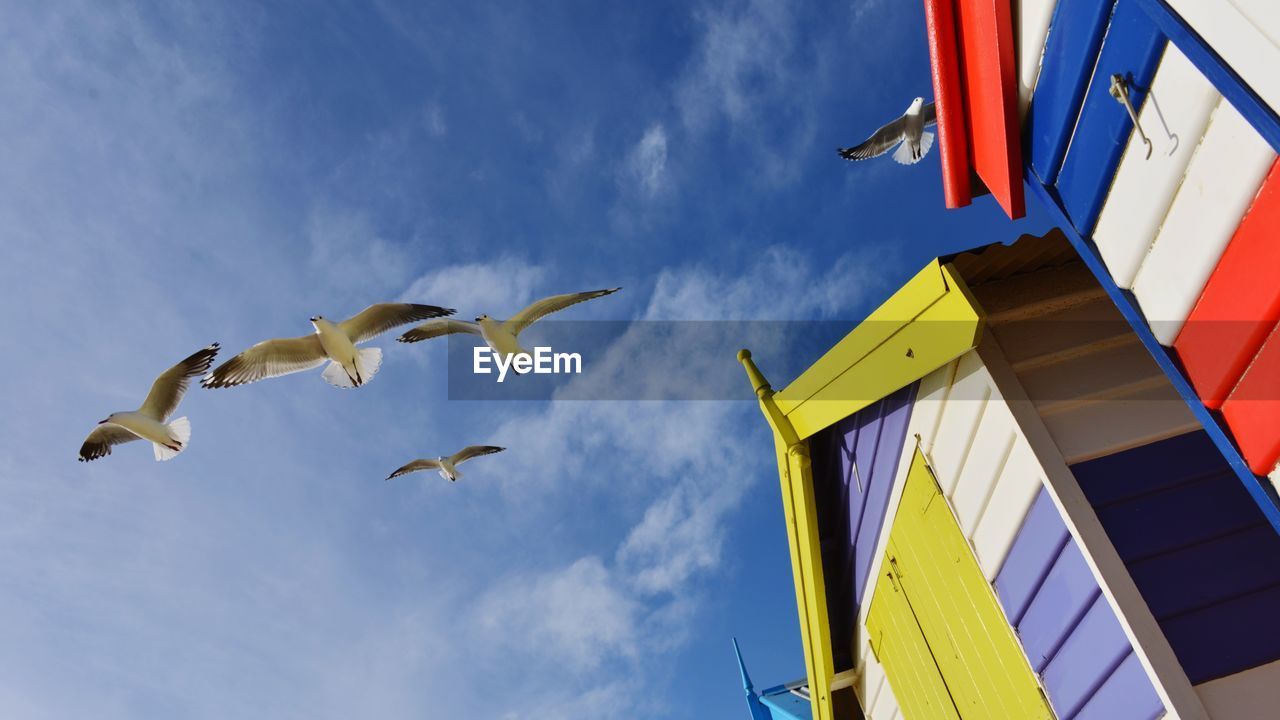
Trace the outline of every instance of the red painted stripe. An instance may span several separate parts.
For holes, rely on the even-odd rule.
[[[1025,214],[1019,122],[1017,110],[1017,82],[1011,0],[960,0],[955,5],[965,98],[964,104],[971,141],[972,162],[976,172],[1012,220]]]
[[[1189,379],[1206,406],[1217,409],[1221,406],[1280,319],[1280,283],[1277,271],[1280,266],[1280,161],[1277,161],[1238,228],[1174,344]]]
[[[1234,390],[1222,406],[1222,413],[1251,470],[1258,475],[1270,474],[1280,459],[1280,328],[1276,328],[1270,335]]]
[[[945,203],[947,208],[958,208],[970,204],[972,197],[968,143],[968,134],[965,127],[964,104],[960,74],[960,58],[958,54],[954,4],[952,0],[924,0],[927,34],[930,53],[938,138]]]

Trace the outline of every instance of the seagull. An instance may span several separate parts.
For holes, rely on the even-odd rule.
[[[893,155],[894,161],[905,165],[914,164],[927,154],[934,141],[934,134],[923,129],[936,123],[935,103],[924,104],[923,98],[916,97],[903,115],[880,128],[869,138],[860,145],[850,148],[838,148],[839,155],[847,160],[854,161],[877,157],[898,146]]]
[[[99,422],[96,428],[89,433],[80,450],[78,461],[87,462],[112,454],[112,446],[142,439],[152,442],[155,460],[159,462],[171,459],[184,450],[190,438],[191,424],[185,416],[166,424],[166,420],[176,409],[189,385],[191,379],[208,371],[220,347],[217,342],[191,355],[161,374],[155,381],[141,407],[134,411],[115,412]]]
[[[616,293],[621,287],[599,290],[565,294],[548,297],[534,302],[506,321],[501,321],[482,313],[472,322],[450,319],[433,319],[408,330],[399,337],[398,341],[404,343],[414,343],[431,338],[452,334],[465,333],[481,335],[489,347],[499,356],[505,358],[515,354],[529,354],[520,346],[517,336],[536,321],[549,314],[582,302]]]
[[[294,338],[264,340],[225,362],[202,379],[201,383],[204,388],[230,387],[311,369],[330,361],[322,376],[329,384],[342,388],[360,387],[376,374],[382,361],[382,351],[377,348],[356,349],[357,344],[370,340],[393,327],[430,318],[452,315],[456,310],[430,305],[399,303],[378,303],[370,306],[351,318],[335,323],[319,315],[309,318],[316,332],[310,335]]]
[[[432,469],[436,469],[441,477],[455,483],[462,475],[455,466],[472,458],[501,452],[506,448],[495,446],[472,445],[465,448],[447,457],[443,456],[432,459],[420,459],[412,461],[391,473],[386,480],[417,471]]]

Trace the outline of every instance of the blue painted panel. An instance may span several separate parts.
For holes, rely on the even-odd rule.
[[[1053,657],[1101,592],[1089,566],[1075,542],[1067,542],[1028,608],[1017,628],[1029,660],[1036,671],[1041,672]]]
[[[1051,570],[1053,562],[1070,539],[1068,531],[1047,491],[1042,488],[1032,506],[995,580],[995,588],[1008,617],[1015,626],[1021,621],[1037,591]]]
[[[872,559],[883,524],[894,478],[897,471],[914,393],[910,392],[893,396],[886,400],[887,407],[870,462],[872,471],[864,493],[866,497],[864,516],[854,541],[857,559],[854,568],[854,605],[860,605],[864,595]],[[863,450],[858,457],[869,457]]]
[[[1267,590],[1242,596],[1190,613],[1164,620],[1160,624],[1192,683],[1197,684],[1270,662],[1280,656],[1280,630],[1275,619],[1280,603],[1280,587],[1274,587]]]
[[[1110,95],[1110,77],[1118,73],[1128,80],[1131,101],[1136,112],[1140,108],[1149,88],[1166,41],[1145,11],[1133,0],[1118,0],[1102,48],[1057,184],[1062,202],[1075,227],[1085,234],[1091,233],[1111,184],[1122,153],[1134,128],[1126,108]]]
[[[1024,124],[1024,134],[1030,166],[1045,184],[1052,185],[1055,181],[1078,115],[1085,89],[1096,61],[1113,4],[1110,0],[1060,0],[1055,9],[1047,40],[1041,69]]]
[[[1125,659],[1072,720],[1154,720],[1163,714],[1164,708],[1137,655],[1131,650]]]
[[[1243,594],[1280,585],[1280,550],[1275,547],[1275,534],[1268,524],[1260,523],[1252,528],[1209,541],[1196,544],[1129,565],[1130,573],[1157,619],[1161,619],[1225,601]]]
[[[811,703],[786,689],[776,693],[763,696],[761,700],[771,713],[774,720],[811,720],[812,716]]]
[[[1192,681],[1196,683],[1231,674],[1280,658],[1280,614],[1249,599],[1274,593],[1280,586],[1280,536],[1235,476],[1223,455],[1205,432],[1198,431],[1071,467],[1142,595],[1161,626]]]
[[[1109,536],[1118,553],[1128,563],[1175,550],[1182,547],[1203,542],[1251,527],[1266,526],[1268,532],[1275,533],[1255,511],[1255,506],[1228,470],[1220,472],[1137,498],[1097,509],[1098,517],[1105,527],[1113,528]]]
[[[1070,718],[1093,696],[1132,650],[1128,639],[1105,598],[1099,596],[1042,674],[1044,685],[1059,718]]]
[[[1172,477],[1193,478],[1212,475],[1221,471],[1223,463],[1211,439],[1204,432],[1192,432],[1162,441],[1072,466],[1072,470],[1091,503],[1096,508],[1168,488]]]
[[[852,645],[858,608],[862,600],[872,556],[884,521],[889,497],[901,452],[916,386],[912,385],[886,397],[814,436],[811,442],[814,484],[828,605],[828,618],[833,639],[833,658],[838,668],[852,667]]]

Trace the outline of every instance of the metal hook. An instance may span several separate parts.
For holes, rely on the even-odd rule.
[[[1110,93],[1117,101],[1123,104],[1129,115],[1136,131],[1146,147],[1146,158],[1149,159],[1152,153],[1152,144],[1143,131],[1140,125],[1137,114],[1131,103],[1128,86],[1124,78],[1118,74],[1111,75]]]

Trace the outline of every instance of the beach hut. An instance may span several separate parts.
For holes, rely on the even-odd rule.
[[[1272,0],[1018,0],[985,4],[963,0],[925,0],[945,190],[948,206],[966,205],[974,195],[989,192],[1012,218],[1023,214],[1025,189],[1046,206],[1180,393],[1199,401],[1193,411],[1252,493],[1251,476],[1273,474],[1280,459],[1280,244],[1280,114],[1280,4]]]
[[[1040,718],[1121,720],[1274,717],[1280,703],[1280,535],[1254,496],[1241,484],[1227,457],[1066,236],[1056,231],[933,260],[797,378],[776,392],[745,349],[739,356],[773,435],[806,667],[802,679],[756,694],[742,669],[753,718]]]

